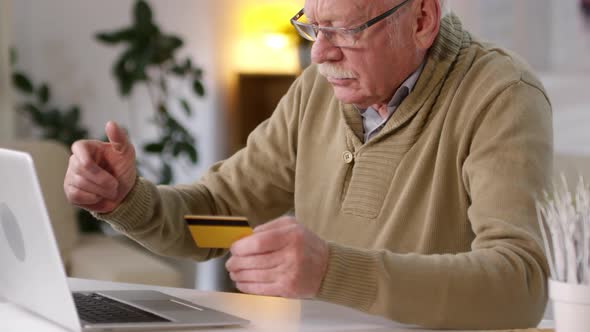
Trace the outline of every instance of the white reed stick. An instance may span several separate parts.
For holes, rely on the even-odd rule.
[[[536,212],[547,256],[551,274],[553,279],[570,283],[581,284],[590,284],[590,188],[586,185],[581,177],[574,193],[570,192],[565,178],[562,174],[560,184],[555,184],[553,194],[544,193],[544,202],[536,201]]]

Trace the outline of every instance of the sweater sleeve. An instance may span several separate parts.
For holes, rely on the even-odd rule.
[[[330,243],[330,256],[328,270],[317,298],[353,307],[405,323],[435,328],[476,329],[522,328],[536,326],[541,318],[546,304],[547,293],[546,289],[547,267],[535,216],[534,198],[548,183],[552,166],[552,137],[551,108],[543,92],[538,88],[521,80],[505,88],[475,119],[470,126],[470,147],[462,167],[463,183],[471,201],[467,212],[475,237],[469,252],[454,254],[426,255],[411,253],[403,254],[382,250],[367,250]]]
[[[189,185],[157,186],[142,178],[138,179],[132,191],[118,208],[107,214],[98,214],[94,216],[111,224],[113,228],[133,239],[152,251],[159,254],[178,257],[186,257],[202,260],[221,255],[226,251],[198,248],[194,243],[187,227],[182,218],[186,214],[234,215],[245,216],[253,226],[275,218],[286,212],[293,207],[294,178],[299,104],[299,79],[281,100],[272,116],[256,128],[248,138],[247,146],[228,159],[214,164],[199,181]]]

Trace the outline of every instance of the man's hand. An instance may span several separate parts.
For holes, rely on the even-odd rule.
[[[310,298],[316,296],[320,289],[322,281],[327,270],[329,251],[327,243],[300,224],[293,217],[283,217],[255,228],[253,234],[234,243],[230,249],[232,256],[226,263],[226,267],[237,288],[244,293],[295,298]]]
[[[75,142],[72,146],[72,153],[64,181],[64,188],[66,196],[71,203],[90,211],[101,213],[106,213],[112,211],[123,201],[134,185],[136,178],[135,154],[134,147],[130,144],[124,131],[113,122],[107,122],[105,129],[109,142],[107,143],[95,140],[82,140]]]

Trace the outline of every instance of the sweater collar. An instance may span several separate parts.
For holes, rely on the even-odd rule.
[[[464,43],[469,43],[469,37],[467,32],[463,30],[462,25],[458,17],[452,13],[442,18],[438,35],[433,45],[428,52],[424,68],[413,90],[403,102],[390,119],[378,136],[386,134],[392,130],[401,126],[413,116],[424,104],[434,92],[439,91],[445,78],[448,74],[460,51]],[[353,104],[340,104],[343,113],[345,121],[352,132],[350,138],[354,140],[354,145],[360,147],[362,144],[362,121],[359,113]]]

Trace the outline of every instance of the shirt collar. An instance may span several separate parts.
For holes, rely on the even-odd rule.
[[[419,78],[420,75],[424,68],[425,62],[423,62],[400,86],[396,91],[393,96],[390,100],[387,106],[388,110],[388,114],[391,115],[393,112],[401,103],[412,91]],[[368,109],[373,107],[370,107],[366,109],[358,109],[361,115]]]

